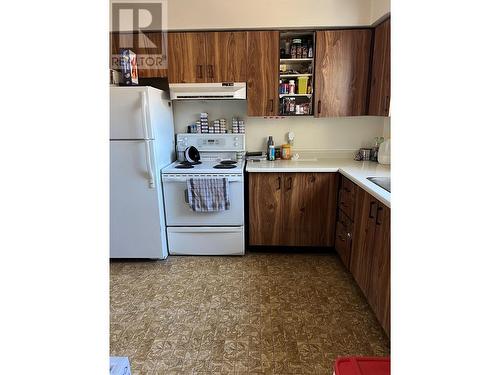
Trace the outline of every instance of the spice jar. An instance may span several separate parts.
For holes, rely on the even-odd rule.
[[[289,84],[288,90],[289,94],[295,94],[295,80],[291,80],[290,79]]]
[[[291,49],[291,58],[301,58],[302,54],[302,50],[301,45],[302,42],[301,39],[293,39]]]

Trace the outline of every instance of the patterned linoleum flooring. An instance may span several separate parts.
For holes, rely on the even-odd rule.
[[[389,356],[389,342],[358,288],[335,254],[283,254],[251,253],[241,257],[169,257],[166,261],[132,262],[112,262],[110,268],[110,299],[111,303],[110,342],[110,355],[129,356],[133,374],[331,374],[332,363],[336,357],[350,355]]]

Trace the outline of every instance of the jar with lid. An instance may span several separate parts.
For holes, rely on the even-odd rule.
[[[289,113],[293,114],[295,111],[295,98],[290,98],[289,101]]]
[[[289,83],[288,90],[289,94],[295,94],[295,80],[290,80]]]
[[[281,158],[287,160],[289,160],[291,157],[291,148],[290,144],[283,144],[281,147]]]
[[[307,58],[308,56],[308,48],[307,44],[304,43],[302,46],[301,51],[302,49],[301,57],[303,58]]]
[[[291,45],[290,40],[288,37],[285,41],[285,57],[288,58],[290,57],[291,51]]]
[[[301,46],[302,40],[298,38],[292,40],[291,53],[291,58],[295,59],[296,58],[301,58],[302,53],[302,49]]]

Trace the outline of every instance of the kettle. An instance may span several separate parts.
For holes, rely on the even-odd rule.
[[[390,139],[386,140],[380,144],[378,152],[378,157],[377,159],[378,163],[387,165],[391,163],[391,158],[390,154],[391,152]]]

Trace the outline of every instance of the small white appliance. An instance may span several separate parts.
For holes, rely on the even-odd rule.
[[[162,170],[163,191],[166,216],[166,230],[169,249],[169,254],[184,255],[244,255],[244,162],[245,138],[244,134],[176,134],[178,160]],[[194,212],[188,204],[187,191],[187,181],[191,178],[219,178],[223,177],[228,178],[230,207],[228,210],[216,212]],[[192,146],[196,147],[200,153],[200,163],[196,164],[189,163],[184,157],[185,149]]]
[[[162,193],[161,169],[175,161],[175,145],[173,117],[170,101],[166,99],[166,92],[150,87],[110,87],[110,258],[141,258],[164,259],[168,255],[165,228],[165,217]]]
[[[169,84],[170,98],[173,100],[188,100],[199,99],[203,100],[210,99],[242,99],[242,100],[246,99],[246,82],[226,82],[224,83],[181,83]]]
[[[377,159],[378,163],[386,165],[391,164],[391,150],[390,139],[388,139],[381,143],[379,147]]]

